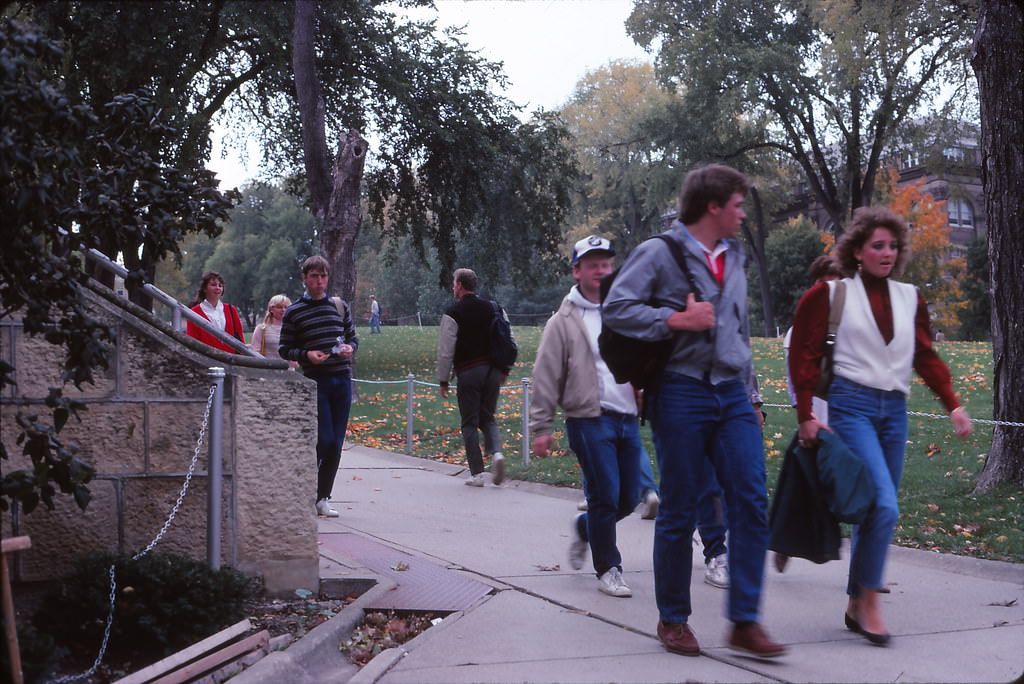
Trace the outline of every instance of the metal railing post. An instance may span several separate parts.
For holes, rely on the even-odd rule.
[[[530,400],[530,378],[522,378],[522,462],[524,467],[529,467],[530,463],[530,439],[529,422]]]
[[[222,458],[223,406],[225,370],[221,367],[209,367],[208,375],[216,387],[211,409],[211,421],[209,437],[207,554],[208,563],[215,570],[220,569],[221,555],[222,479]]]
[[[414,387],[415,375],[411,373],[407,375],[407,403],[406,440],[407,444],[406,453],[411,456],[413,452],[413,432],[414,410]]]

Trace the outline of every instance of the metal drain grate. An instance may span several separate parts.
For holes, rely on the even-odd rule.
[[[367,609],[404,610],[451,612],[465,610],[491,591],[492,587],[426,560],[351,533],[320,533],[319,539],[323,547],[379,574],[393,579],[397,585],[395,590],[388,592]]]

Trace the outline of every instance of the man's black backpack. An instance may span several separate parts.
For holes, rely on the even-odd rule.
[[[518,356],[518,348],[513,338],[510,324],[497,302],[491,301],[493,313],[489,331],[490,339],[490,355],[491,365],[506,374],[510,371]]]
[[[661,340],[651,341],[631,337],[617,332],[602,323],[598,344],[601,356],[618,383],[630,383],[638,390],[650,390],[654,387],[667,363],[675,342],[674,337]],[[663,240],[668,246],[680,269],[685,275],[696,300],[702,300],[701,292],[696,286],[682,250],[677,241],[666,235],[658,235],[651,239]],[[622,266],[600,280],[600,300],[603,305],[609,291]],[[659,301],[653,300],[648,303],[654,306],[662,306]]]

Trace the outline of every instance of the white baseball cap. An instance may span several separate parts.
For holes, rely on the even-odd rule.
[[[612,249],[610,240],[592,235],[576,242],[573,248],[571,256],[571,264],[574,265],[586,254],[596,251],[606,252],[610,256],[614,256],[616,252]]]

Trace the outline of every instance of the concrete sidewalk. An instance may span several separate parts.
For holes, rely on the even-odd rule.
[[[368,682],[658,682],[663,681],[746,682],[1006,682],[1024,674],[1024,566],[892,547],[887,572],[891,593],[883,596],[885,614],[894,639],[888,648],[878,648],[844,628],[846,559],[822,565],[792,559],[784,575],[767,568],[761,619],[772,637],[790,647],[786,656],[764,661],[726,649],[725,591],[703,584],[701,553],[695,548],[692,626],[704,651],[700,657],[683,657],[666,652],[655,635],[658,616],[653,594],[652,557],[653,523],[632,515],[617,526],[625,578],[635,593],[631,599],[613,598],[600,593],[588,558],[583,570],[571,571],[566,559],[579,491],[515,481],[479,488],[463,486],[468,473],[461,467],[355,446],[345,450],[334,490],[333,505],[342,516],[319,521],[320,535],[355,534],[492,586],[494,591],[401,647],[378,656],[352,680]],[[324,579],[358,575],[364,569],[321,544]]]

